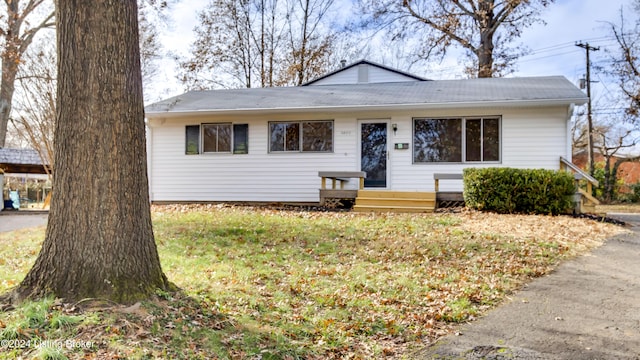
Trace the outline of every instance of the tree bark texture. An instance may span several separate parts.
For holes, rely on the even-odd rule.
[[[162,271],[152,230],[146,164],[144,116],[138,35],[136,0],[57,0],[58,83],[56,124],[54,145],[56,170],[53,187],[53,197],[45,240],[41,251],[34,265],[14,294],[19,298],[38,297],[51,294],[68,299],[99,298],[128,303],[148,297],[158,289],[167,289],[170,285]]]

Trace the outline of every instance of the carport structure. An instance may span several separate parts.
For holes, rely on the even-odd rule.
[[[0,148],[0,169],[3,169],[5,173],[18,174],[46,174],[50,164],[44,164],[38,152],[32,149],[22,149]]]
[[[0,209],[4,208],[4,177],[8,174],[17,174],[18,177],[27,176],[26,174],[40,174],[49,175],[51,170],[50,165],[44,162],[39,153],[33,149],[22,149],[0,148],[0,178],[0,205]],[[49,204],[51,192],[50,192],[45,200],[43,208]]]

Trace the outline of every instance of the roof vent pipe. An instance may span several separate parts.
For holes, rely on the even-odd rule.
[[[341,68],[347,67],[346,66],[347,61],[345,60],[341,60]]]

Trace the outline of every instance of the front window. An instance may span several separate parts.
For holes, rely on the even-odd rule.
[[[203,124],[203,153],[220,152],[231,152],[231,124]]]
[[[462,162],[461,143],[461,125],[462,123],[460,119],[416,119],[414,122],[414,162]]]
[[[185,147],[185,154],[190,155],[195,155],[203,153],[223,153],[244,154],[248,153],[248,124],[212,123],[197,125],[190,125],[186,126]]]
[[[269,149],[270,152],[333,152],[333,121],[304,121],[302,122],[273,122],[269,123],[270,136]]]
[[[472,162],[500,162],[500,118],[494,117],[487,118],[478,117],[474,118],[414,118],[414,163],[445,162],[449,163]]]
[[[290,122],[286,123],[270,123],[270,151],[299,151],[300,139],[300,131],[299,133],[300,124],[295,122]]]
[[[317,152],[331,152],[333,149],[333,122],[329,121],[314,121],[302,123],[302,151]]]

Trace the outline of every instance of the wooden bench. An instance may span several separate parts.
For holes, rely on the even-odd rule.
[[[439,192],[439,181],[442,180],[461,180],[463,179],[463,175],[461,174],[447,173],[434,173],[435,188],[435,192]]]
[[[336,182],[339,182],[340,189],[344,189],[344,183],[348,181],[353,178],[359,178],[359,189],[364,189],[364,180],[366,177],[366,172],[357,172],[339,171],[335,172],[327,171],[322,171],[318,173],[318,176],[322,178],[322,185],[321,189],[326,189],[326,180],[331,178],[332,184],[332,189],[336,189]]]
[[[364,180],[366,177],[366,172],[333,171],[322,171],[317,174],[321,177],[320,204],[322,206],[334,207],[338,206],[341,201],[346,199],[354,201],[357,196],[357,190],[344,189],[345,183],[352,179],[359,179],[358,189],[364,189]],[[331,188],[327,188],[327,179],[331,180]]]
[[[434,173],[434,183],[436,195],[436,201],[437,207],[446,207],[459,206],[464,203],[464,198],[462,192],[443,192],[439,190],[440,180],[463,180],[463,175],[459,173]]]

